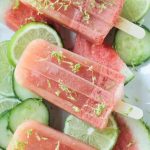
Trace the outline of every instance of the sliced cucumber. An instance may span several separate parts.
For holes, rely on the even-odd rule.
[[[13,134],[12,133],[8,128],[8,124],[9,112],[6,113],[0,117],[0,147],[6,149],[8,145],[10,140],[11,140]]]
[[[18,84],[16,80],[15,79],[15,75],[13,78],[13,87],[15,95],[21,100],[23,100],[31,98],[41,98],[39,96],[33,93],[27,89]]]
[[[125,3],[123,8],[122,13],[121,15],[125,18],[126,18],[131,21],[134,22],[138,21],[139,20],[148,12],[150,4],[150,0],[125,0]]]
[[[49,121],[49,112],[47,108],[44,103],[40,100],[36,99],[28,99],[24,101],[11,110],[9,120],[9,127],[11,130],[11,131],[15,132],[16,128],[17,130],[18,125],[19,125],[25,121],[29,120],[33,120],[38,121],[41,123],[48,125]]]
[[[118,31],[116,35],[115,42],[115,47],[120,56],[125,62],[127,65],[132,66],[139,65],[145,61],[149,58],[150,58],[150,33],[149,31],[145,29],[146,34],[144,38],[142,39],[138,39],[133,37],[122,31]]]
[[[129,128],[132,134],[138,150],[150,150],[150,135],[149,131],[146,126],[142,121],[132,119],[124,117],[122,117],[125,122]]]
[[[16,106],[16,105],[20,103],[21,102],[17,99],[13,98],[4,98],[0,99],[0,115],[6,111],[10,110],[11,109]]]

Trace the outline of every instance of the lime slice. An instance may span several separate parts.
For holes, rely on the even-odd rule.
[[[123,17],[133,22],[135,22],[139,20],[148,12],[150,4],[150,0],[126,0],[123,8],[122,15]]]
[[[10,110],[11,109],[15,106],[21,102],[17,99],[13,98],[3,98],[1,99],[0,100],[0,115],[6,111]]]
[[[117,141],[118,133],[118,128],[116,123],[113,117],[110,117],[107,128],[106,128],[102,131],[91,126],[82,121],[71,115],[66,119],[65,125],[64,132],[69,135],[90,145],[98,150],[111,150],[116,142]]]
[[[13,68],[9,63],[7,56],[7,50],[8,42],[1,42],[0,45],[0,95],[10,97],[14,96],[12,81],[13,72]]]
[[[38,23],[32,22],[34,23],[31,23],[27,24],[19,29],[14,35],[11,40],[9,44],[8,51],[8,57],[10,61],[10,63],[14,66],[16,66],[21,55],[28,44],[32,41],[36,39],[43,39],[48,41],[52,43],[61,47],[62,47],[62,43],[60,38],[55,30],[47,25],[46,24]]]

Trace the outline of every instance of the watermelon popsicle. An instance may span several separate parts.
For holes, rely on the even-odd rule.
[[[81,150],[93,150],[95,149],[85,144],[70,137],[51,128],[43,125],[37,122],[33,121],[28,121],[19,126],[12,139],[7,149],[8,150],[37,150],[35,149],[42,150],[74,150],[78,149]]]
[[[18,65],[15,72],[16,80],[23,86],[33,91],[49,101],[60,107],[73,114],[79,118],[99,128],[104,128],[107,123],[108,117],[115,107],[117,102],[121,99],[123,95],[123,91],[124,77],[119,73],[108,68],[102,65],[96,63],[73,53],[63,49],[55,46],[43,40],[36,40],[31,43],[24,52]]]
[[[80,35],[77,35],[74,48],[73,51],[74,52],[82,56],[97,62],[101,64],[103,64],[109,67],[114,70],[118,71],[119,72],[123,75],[125,76],[125,84],[129,82],[134,76],[133,74],[123,61],[121,59],[114,49],[110,46],[104,44],[102,45],[95,45],[91,43],[85,39]]]
[[[19,0],[23,3],[35,9],[40,13],[41,13],[50,19],[76,32],[76,33],[80,33],[83,37],[92,42],[92,43],[101,44],[106,36],[113,26],[116,26],[120,28],[124,27],[123,28],[124,31],[128,31],[128,33],[133,35],[139,38],[143,38],[144,34],[145,36],[144,30],[137,26],[119,17],[119,15],[123,6],[124,0],[103,0],[99,2],[100,1],[90,0],[51,0],[47,1],[45,0],[41,1],[37,0]]]

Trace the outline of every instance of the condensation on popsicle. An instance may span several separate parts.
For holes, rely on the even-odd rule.
[[[51,128],[43,125],[37,122],[33,121],[28,121],[19,126],[14,135],[7,149],[8,150],[60,150],[58,149],[63,150],[93,150],[95,149],[70,137]]]
[[[81,119],[91,124],[96,127],[100,128],[104,128],[107,123],[108,117],[115,107],[117,102],[122,99],[123,91],[124,77],[117,72],[97,63],[91,61],[85,58],[63,49],[55,46],[43,40],[36,40],[29,44],[27,48],[23,54],[15,72],[16,80],[22,85],[43,97],[44,98]]]
[[[35,9],[40,13],[44,15],[54,21],[76,32],[81,34],[85,38],[94,43],[101,44],[106,36],[110,30],[115,24],[116,23],[120,13],[123,6],[124,0],[101,0],[100,2],[93,0],[60,0],[58,1],[54,0],[44,1],[46,0],[41,1],[37,0],[19,0],[23,3]]]

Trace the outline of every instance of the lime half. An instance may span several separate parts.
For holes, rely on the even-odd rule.
[[[62,43],[60,38],[57,33],[54,29],[45,24],[33,22],[28,24],[27,24],[21,27],[14,35],[11,40],[9,44],[8,51],[8,57],[10,61],[10,63],[14,66],[16,66],[21,55],[28,44],[32,41],[36,39],[43,39],[48,41],[52,43],[61,47],[62,47]]]
[[[0,95],[8,97],[13,97],[14,95],[12,82],[13,70],[14,69],[9,63],[7,56],[7,51],[8,43],[7,41],[5,42],[1,42],[0,45]]]
[[[108,125],[104,130],[100,130],[93,127],[82,121],[71,115],[66,119],[65,125],[64,132],[69,135],[90,145],[98,150],[111,150],[115,144],[117,140],[118,134],[118,128],[116,123],[113,117],[110,117],[108,124]]]
[[[139,20],[148,12],[150,4],[150,0],[125,0],[125,2],[122,12],[122,16],[127,19],[133,22],[135,22]]]

